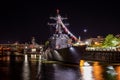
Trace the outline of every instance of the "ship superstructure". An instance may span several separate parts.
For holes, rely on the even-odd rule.
[[[59,10],[57,10],[57,16],[55,17],[50,17],[50,19],[52,19],[56,21],[55,23],[49,23],[48,25],[54,26],[55,30],[51,37],[50,38],[50,43],[52,48],[55,49],[59,49],[66,48],[72,46],[72,42],[78,41],[77,40],[77,38],[70,32],[66,26],[66,25],[70,25],[68,24],[64,24],[63,21],[64,20],[68,18],[61,17],[60,13],[59,15]]]

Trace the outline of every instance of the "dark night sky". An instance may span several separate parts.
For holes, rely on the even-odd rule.
[[[0,43],[5,43],[9,41],[11,42],[13,41],[26,42],[31,41],[32,36],[36,37],[38,43],[44,42],[44,41],[48,39],[49,35],[49,28],[47,25],[48,20],[51,15],[53,15],[54,17],[57,8],[61,9],[60,10],[61,15],[66,16],[70,19],[68,20],[70,24],[69,30],[76,36],[78,37],[79,35],[81,36],[86,35],[84,34],[83,33],[83,29],[87,29],[88,31],[87,30],[86,36],[89,37],[95,37],[98,35],[104,36],[111,33],[114,34],[119,34],[120,32],[120,8],[119,2],[112,2],[93,1],[89,0],[89,1],[79,1],[71,0],[73,1],[65,0],[44,0],[34,1],[36,0],[31,1],[19,0],[13,1],[9,0],[7,1],[3,0],[2,3],[0,0]]]

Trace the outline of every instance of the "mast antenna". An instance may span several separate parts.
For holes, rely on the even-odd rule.
[[[59,14],[59,9],[55,10],[57,11],[57,14]]]

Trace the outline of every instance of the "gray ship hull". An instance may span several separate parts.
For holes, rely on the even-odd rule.
[[[79,64],[79,62],[83,53],[84,53],[86,46],[74,46],[70,47],[61,49],[57,49],[51,50],[48,56],[48,60],[58,61],[66,63],[75,64]]]

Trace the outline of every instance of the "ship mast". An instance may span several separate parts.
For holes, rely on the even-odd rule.
[[[48,25],[50,25],[55,26],[56,30],[56,32],[54,33],[58,34],[62,34],[64,32],[68,35],[69,35],[72,40],[77,41],[78,39],[70,32],[66,26],[66,25],[70,25],[69,24],[63,23],[62,20],[68,19],[60,16],[62,15],[59,14],[59,9],[57,9],[56,12],[57,12],[57,16],[55,17],[50,17],[50,19],[54,19],[56,22],[57,23],[48,23]]]

